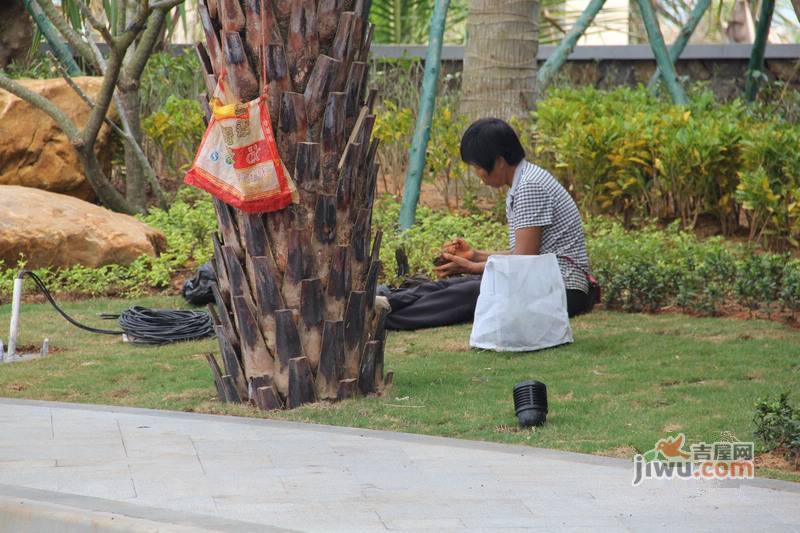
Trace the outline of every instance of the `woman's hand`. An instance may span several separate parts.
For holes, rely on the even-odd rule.
[[[441,278],[454,276],[460,274],[481,274],[486,263],[478,263],[457,255],[445,252],[441,256],[448,262],[434,269],[435,273]]]
[[[475,250],[462,238],[457,238],[452,241],[445,243],[442,247],[443,255],[448,254],[460,257],[472,262],[475,262]]]

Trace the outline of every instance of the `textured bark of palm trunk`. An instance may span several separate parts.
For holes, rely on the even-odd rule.
[[[314,401],[344,399],[356,394],[380,392],[384,385],[385,312],[374,305],[377,280],[381,267],[378,257],[380,235],[372,241],[371,218],[378,167],[375,156],[377,141],[372,139],[374,92],[367,89],[367,61],[373,30],[366,20],[365,1],[321,0],[207,0],[198,6],[207,44],[197,46],[210,94],[223,71],[236,98],[245,102],[265,92],[281,159],[299,187],[299,202],[282,211],[260,215],[244,214],[215,199],[219,231],[214,237],[214,266],[218,280],[212,313],[219,341],[223,367],[212,357],[209,361],[221,401],[250,401],[262,409],[291,408]]]
[[[473,120],[485,117],[496,117],[506,120],[527,114],[528,103],[532,101],[536,84],[539,21],[539,0],[470,0],[467,27],[468,38],[465,51],[460,111]]]

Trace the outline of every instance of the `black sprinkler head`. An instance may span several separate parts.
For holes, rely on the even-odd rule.
[[[519,424],[524,427],[539,426],[545,423],[548,410],[547,399],[547,389],[545,384],[538,381],[525,381],[515,385],[513,393],[515,409]]]

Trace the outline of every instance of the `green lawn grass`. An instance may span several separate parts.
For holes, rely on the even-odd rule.
[[[754,403],[757,398],[787,390],[800,394],[800,332],[771,321],[687,317],[679,314],[650,315],[597,312],[572,320],[575,344],[528,354],[481,352],[468,349],[469,325],[389,335],[385,366],[395,371],[394,386],[381,397],[364,398],[333,404],[318,404],[287,412],[262,413],[250,407],[219,404],[203,353],[217,350],[214,339],[153,348],[123,344],[118,337],[92,335],[70,326],[45,305],[23,305],[21,344],[38,344],[47,336],[56,352],[46,359],[0,366],[0,392],[1,396],[256,416],[513,443],[623,457],[650,449],[660,437],[684,431],[688,442],[712,442],[728,431],[743,441],[752,440]],[[536,378],[548,385],[550,410],[547,425],[530,431],[517,428],[511,392],[515,382]],[[131,300],[99,300],[65,303],[65,310],[80,320],[107,327],[114,324],[97,319],[98,312],[119,312],[134,304]],[[159,297],[139,299],[135,304],[153,307],[182,307],[179,298]],[[758,474],[800,481],[800,475],[763,470]],[[0,307],[0,326],[5,333],[10,310],[8,305]]]

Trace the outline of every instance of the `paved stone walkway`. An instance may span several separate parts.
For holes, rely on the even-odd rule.
[[[0,399],[0,500],[25,502],[31,508],[54,503],[59,509],[88,510],[120,516],[162,525],[162,531],[269,531],[281,528],[306,531],[463,530],[621,531],[686,530],[719,531],[800,531],[800,485],[761,479],[742,483],[698,481],[655,481],[633,488],[631,461],[522,447],[364,430],[196,414]]]

